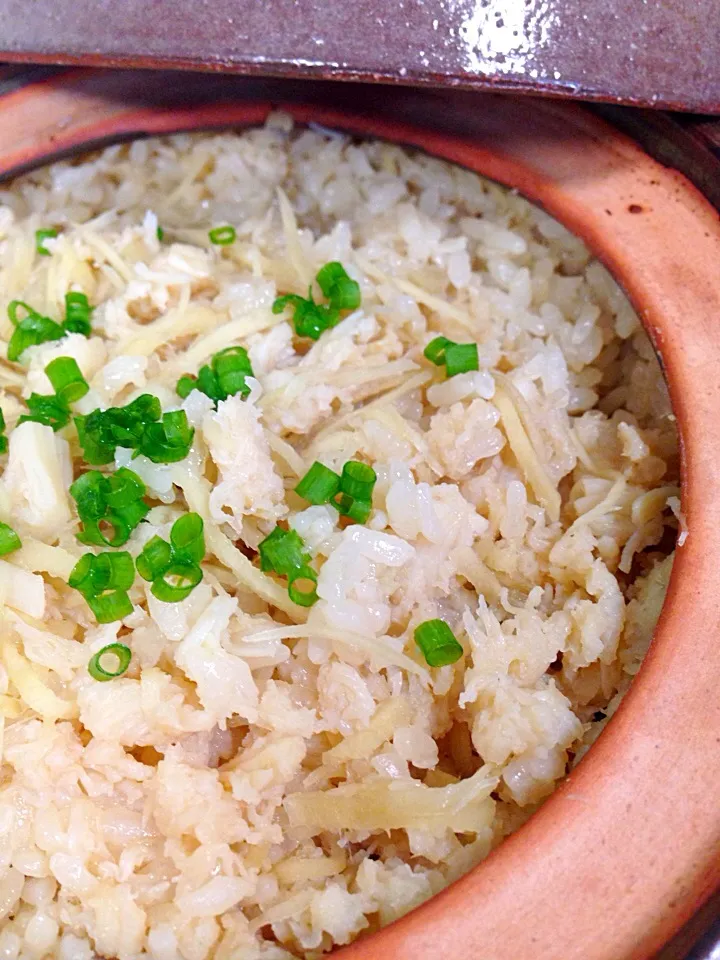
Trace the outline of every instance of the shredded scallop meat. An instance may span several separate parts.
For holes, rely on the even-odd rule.
[[[10,527],[20,539],[0,557],[0,952],[8,960],[311,960],[399,918],[474,866],[533,814],[597,738],[640,668],[666,593],[676,535],[691,536],[681,512],[677,431],[658,361],[628,299],[579,239],[521,197],[466,170],[396,146],[294,127],[288,117],[272,113],[262,129],[142,140],[53,164],[0,186],[0,401],[8,444],[0,463],[0,544]],[[148,510],[121,547],[136,563],[189,512],[203,519],[205,552],[193,590],[165,594],[136,574],[121,618],[101,623],[69,579],[81,556],[117,550],[82,543],[77,499],[69,486],[88,470],[135,472]],[[74,418],[128,404],[146,393],[195,431],[180,459],[119,443],[105,464],[90,466]],[[7,359],[13,300],[60,324],[71,291],[89,297],[91,329],[28,346],[15,361]],[[359,289],[359,303],[337,311],[316,340],[299,333],[298,307],[272,308],[286,294],[331,307],[315,279],[323,266],[338,263]],[[373,468],[369,500],[311,502],[294,489],[315,462],[339,477],[350,460]],[[45,369],[59,358],[72,358],[89,388],[59,428],[23,416],[56,388]],[[219,397],[177,385],[232,347],[244,347],[252,369],[243,388]],[[436,336],[477,348],[477,360],[455,374],[423,353]],[[293,579],[266,559],[265,539],[274,534],[302,545],[302,572]],[[436,664],[414,635],[421,623],[439,620],[450,630],[452,655]],[[113,643],[131,651],[130,664],[113,680],[96,673],[100,652]],[[38,248],[36,230],[54,230]]]

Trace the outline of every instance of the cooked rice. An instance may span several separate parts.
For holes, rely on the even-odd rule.
[[[404,914],[476,864],[531,814],[596,738],[639,668],[664,596],[679,513],[676,429],[657,359],[624,294],[579,239],[519,196],[462,169],[396,146],[303,130],[274,114],[262,130],[141,140],[27,174],[0,190],[0,337],[11,336],[5,306],[15,297],[58,319],[68,289],[84,290],[96,306],[92,338],[75,335],[27,350],[22,365],[0,362],[0,399],[11,443],[0,484],[0,517],[19,531],[24,547],[0,562],[1,626],[0,953],[1,958],[220,960],[314,957]],[[195,390],[182,404],[197,427],[194,452],[179,464],[157,465],[141,456],[131,464],[150,488],[155,505],[128,545],[133,554],[188,508],[204,516],[209,553],[203,583],[181,604],[160,603],[137,578],[127,620],[98,627],[81,596],[64,582],[83,549],[68,485],[82,463],[74,427],[15,426],[29,392],[51,392],[43,367],[55,356],[74,356],[93,389],[76,409],[123,404],[148,389],[176,408],[175,380],[233,342],[248,346],[256,378],[251,396],[213,404]],[[362,285],[362,307],[309,347],[271,307],[278,293],[305,293],[321,264],[338,259]],[[306,507],[292,489],[314,459],[337,470],[351,457],[371,463],[379,474],[368,524],[346,526],[329,506]],[[289,602],[285,583],[247,560],[279,519],[299,531],[318,563],[320,601],[308,611]],[[438,333],[479,344],[480,370],[449,379],[422,358],[423,347]],[[414,626],[436,616],[450,624],[466,654],[452,666],[428,668],[413,641]],[[88,659],[118,637],[133,649],[131,668],[122,679],[100,684],[88,676]],[[235,244],[213,248],[207,229],[228,222],[238,229]],[[36,255],[34,231],[59,227],[48,257]]]

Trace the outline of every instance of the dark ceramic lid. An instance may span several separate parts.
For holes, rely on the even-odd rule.
[[[720,2],[716,0],[357,0],[353,3],[331,0],[61,0],[0,0],[0,59],[148,66],[181,66],[252,73],[371,79],[415,84],[428,83],[540,92],[561,96],[663,106],[706,112],[720,112]]]

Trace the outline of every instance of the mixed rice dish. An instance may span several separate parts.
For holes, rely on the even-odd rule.
[[[316,958],[405,914],[477,864],[532,814],[594,742],[626,691],[646,652],[667,586],[676,536],[682,537],[676,426],[654,350],[623,292],[577,237],[515,193],[448,163],[383,142],[360,142],[324,129],[294,129],[289,117],[272,113],[263,129],[141,140],[47,167],[0,186],[0,954],[1,960],[210,960]]]

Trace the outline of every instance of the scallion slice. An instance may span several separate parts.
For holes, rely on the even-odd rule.
[[[107,510],[107,496],[110,486],[108,479],[98,471],[92,470],[83,474],[71,484],[69,491],[76,503],[78,514],[81,520],[85,521],[92,520],[97,520],[103,517]]]
[[[358,500],[347,494],[342,492],[331,501],[332,506],[336,508],[340,514],[361,524],[366,522],[370,515],[372,507],[370,502],[362,500]]]
[[[310,565],[311,558],[305,549],[304,542],[297,532],[276,526],[273,531],[258,545],[261,569],[265,571],[271,571],[288,578],[289,583],[288,592],[291,599],[302,606],[310,606],[316,602],[318,597],[315,587],[317,575]]]
[[[151,588],[152,594],[159,600],[170,603],[179,602],[185,599],[202,580],[202,570],[197,563],[191,563],[178,561],[172,563],[160,576],[153,581]]]
[[[127,592],[132,585],[134,578],[134,565],[131,555],[123,550],[118,552],[106,552],[95,555],[88,553],[82,556],[71,572],[67,583],[82,594],[99,623],[109,623],[123,618],[132,612],[133,607]]]
[[[127,592],[121,590],[98,595],[89,595],[84,598],[94,615],[98,623],[111,623],[130,615],[134,608]]]
[[[66,315],[63,326],[67,332],[74,332],[89,337],[91,333],[91,318],[92,308],[89,303],[87,295],[79,291],[71,291],[65,294],[65,305]]]
[[[16,363],[28,347],[38,345],[45,342],[62,339],[65,335],[65,331],[62,326],[49,318],[42,316],[25,302],[14,299],[8,306],[8,316],[15,328],[8,344],[7,353],[7,359]],[[24,319],[20,319],[17,313],[22,309],[25,313]]]
[[[296,294],[287,294],[277,298],[272,305],[273,313],[279,314],[288,306],[292,306],[295,329],[298,335],[318,339],[321,333],[337,324],[342,311],[355,310],[360,306],[361,294],[359,285],[349,277],[344,267],[338,262],[331,262],[321,267],[316,276],[316,280],[328,302],[327,306],[315,302],[310,288],[307,299]]]
[[[355,310],[360,306],[361,298],[361,291],[358,283],[350,278],[342,264],[338,262],[330,262],[321,268],[316,276],[316,280],[326,298],[335,310]]]
[[[318,576],[316,572],[311,567],[306,566],[289,578],[288,593],[291,600],[300,606],[308,607],[313,605],[319,599],[316,588]]]
[[[434,667],[440,667],[454,663],[463,656],[463,649],[448,625],[442,619],[432,619],[423,622],[416,627],[414,633],[414,638],[428,665]]]
[[[35,230],[35,241],[36,251],[39,255],[50,256],[50,252],[44,245],[45,240],[57,237],[58,233],[56,229],[49,228]]]
[[[340,481],[340,491],[356,500],[363,501],[369,504],[372,500],[373,489],[377,479],[376,473],[372,467],[359,461],[350,460],[344,464]]]
[[[162,243],[164,239],[165,233],[162,227],[158,225],[156,229],[156,234],[158,241]]]
[[[236,231],[234,227],[230,225],[223,225],[210,230],[208,235],[211,243],[215,245],[223,246],[232,244],[236,239]]]
[[[156,535],[147,542],[136,560],[137,570],[141,577],[147,581],[151,582],[157,579],[170,567],[172,560],[172,550],[169,543]]]
[[[309,556],[305,553],[303,540],[295,530],[285,530],[277,525],[272,532],[259,544],[258,549],[262,571],[272,571],[281,575],[289,576],[309,565]]]
[[[89,385],[85,379],[75,359],[71,357],[58,357],[49,363],[45,368],[45,372],[53,387],[56,397],[66,405],[76,402],[88,393]]]
[[[8,438],[5,436],[6,424],[2,409],[0,406],[0,454],[6,453],[8,449]]]
[[[461,373],[477,370],[479,369],[478,352],[478,348],[476,343],[468,343],[466,344],[453,344],[447,347],[445,354],[445,361],[447,376],[451,377]]]
[[[37,422],[50,427],[56,431],[67,425],[70,419],[70,412],[66,404],[54,395],[41,395],[33,393],[25,400],[29,409],[29,414],[23,414],[18,420],[18,425],[27,422]]]
[[[88,664],[88,671],[93,679],[103,682],[122,676],[128,669],[132,656],[130,648],[121,643],[113,643],[104,647],[93,656]],[[110,670],[102,665],[102,659],[113,656],[117,662],[114,670]]]
[[[4,522],[0,522],[0,556],[5,556],[19,549],[22,545],[20,538],[14,529]]]
[[[189,424],[185,410],[179,410],[164,413],[161,422],[155,422],[147,424],[137,451],[156,463],[170,463],[182,460],[188,455],[194,435],[194,429]]]
[[[146,494],[146,486],[139,476],[128,468],[121,468],[108,477],[108,488],[105,498],[108,505],[112,508],[123,508],[135,503]]]
[[[438,336],[429,342],[425,348],[424,352],[424,356],[435,365],[442,365],[445,363],[446,351],[448,347],[455,345],[454,342],[443,336]]]
[[[175,521],[170,532],[170,540],[173,558],[181,562],[200,563],[205,556],[204,525],[203,521],[199,514],[191,512],[182,516]]]
[[[316,505],[327,503],[336,495],[340,488],[340,476],[322,463],[316,460],[295,488],[296,493],[309,502]]]

